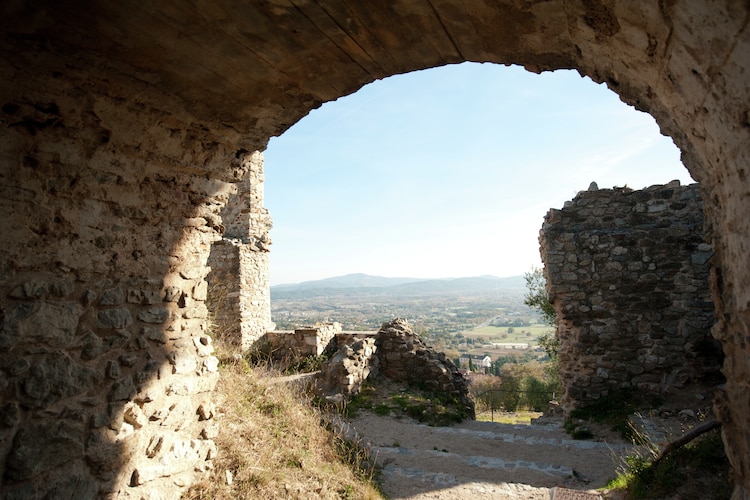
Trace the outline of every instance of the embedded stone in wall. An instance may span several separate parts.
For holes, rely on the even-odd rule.
[[[564,386],[563,405],[567,409],[589,404],[618,389],[633,389],[641,393],[665,394],[677,391],[691,383],[720,379],[721,349],[710,333],[715,318],[708,283],[712,252],[704,226],[703,204],[696,184],[684,186],[675,181],[666,185],[657,185],[638,191],[622,188],[582,191],[561,210],[550,209],[540,233],[541,252],[550,300],[557,312],[557,335],[560,341],[559,359],[560,375]]]

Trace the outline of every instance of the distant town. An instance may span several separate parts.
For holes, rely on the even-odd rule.
[[[479,356],[484,361],[480,366],[471,362],[472,370],[489,373],[495,371],[505,362],[526,362],[545,358],[545,352],[538,344],[539,335],[553,331],[550,326],[542,324],[538,313],[524,304],[525,286],[523,276],[500,278],[488,276],[440,280],[419,280],[408,278],[384,278],[359,274],[271,288],[272,304],[272,316],[278,330],[289,330],[313,325],[319,322],[339,322],[345,330],[376,331],[385,322],[395,317],[405,318],[424,341],[438,351],[443,351],[463,369],[469,369],[468,356]]]

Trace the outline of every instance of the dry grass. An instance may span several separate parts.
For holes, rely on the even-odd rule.
[[[220,423],[220,431],[216,441],[219,451],[210,477],[190,489],[184,498],[193,500],[202,499],[237,499],[274,498],[371,499],[382,498],[372,479],[374,470],[366,450],[346,440],[343,433],[323,426],[326,419],[316,408],[306,402],[306,397],[301,391],[281,382],[265,368],[251,368],[243,357],[225,362],[222,367],[222,377],[217,392]]]

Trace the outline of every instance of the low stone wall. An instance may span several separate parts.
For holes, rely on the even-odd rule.
[[[307,356],[317,356],[322,354],[333,340],[337,333],[341,332],[341,326],[338,322],[318,324],[312,327],[297,329],[292,332],[280,331],[275,331],[267,332],[264,339],[267,344],[271,354],[274,359],[284,359],[299,358]]]
[[[702,203],[697,184],[682,186],[676,181],[667,185],[658,185],[639,191],[622,188],[584,191],[580,193],[561,210],[549,210],[540,234],[541,251],[550,299],[557,313],[557,335],[561,343],[559,354],[560,374],[564,387],[563,406],[567,409],[591,403],[617,389],[631,388],[643,393],[669,393],[696,381],[719,376],[721,350],[709,332],[715,318],[708,283],[712,250],[706,239]]]

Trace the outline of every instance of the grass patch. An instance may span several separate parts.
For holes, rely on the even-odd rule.
[[[329,356],[325,353],[320,355],[309,355],[290,362],[284,371],[289,374],[302,373],[311,373],[320,370],[324,362],[328,360]]]
[[[348,400],[344,402],[343,406],[339,410],[343,415],[349,418],[355,418],[360,410],[367,410],[376,411],[380,414],[388,414],[391,408],[384,404],[377,403],[377,391],[372,384],[366,383],[361,387],[360,392],[350,396]]]
[[[438,393],[411,386],[405,389],[386,390],[371,383],[366,383],[359,394],[353,395],[341,410],[346,417],[354,418],[360,410],[367,410],[381,416],[391,415],[400,416],[407,416],[431,426],[446,426],[461,422],[469,417],[467,410],[459,400],[442,393]]]
[[[496,411],[492,414],[486,411],[485,412],[476,414],[476,420],[505,424],[522,425],[530,425],[532,420],[542,416],[544,412],[524,411],[508,412],[500,411]]]
[[[572,418],[568,418],[564,423],[564,429],[573,439],[580,440],[590,439],[594,437],[594,435],[590,428],[587,427],[581,423],[576,423]]]
[[[485,342],[508,343],[528,343],[533,346],[537,345],[539,336],[555,331],[549,325],[534,325],[510,327],[512,333],[508,333],[508,326],[493,326],[485,325],[461,332],[466,338],[470,338]]]
[[[564,423],[565,430],[575,439],[589,439],[593,437],[592,431],[583,424],[587,421],[608,425],[614,431],[619,432],[622,437],[632,442],[635,438],[632,432],[632,428],[628,423],[628,417],[635,412],[636,408],[633,401],[633,391],[628,389],[621,389],[615,393],[601,398],[595,402],[584,407],[573,410]]]
[[[325,415],[307,402],[304,394],[283,383],[273,383],[273,374],[262,368],[253,368],[243,357],[227,361],[221,367],[221,378],[217,388],[219,433],[215,440],[219,450],[210,477],[192,486],[183,498],[192,500],[242,498],[290,498],[371,499],[382,498],[373,480],[375,470],[367,449],[347,439],[342,431],[334,425],[321,426],[321,422],[330,422]]]

